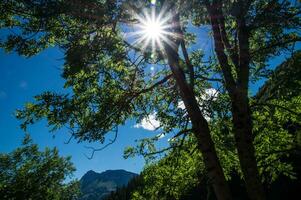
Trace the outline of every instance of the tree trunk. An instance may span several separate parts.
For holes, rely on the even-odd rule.
[[[220,65],[221,65],[222,71],[225,81],[225,86],[231,98],[232,112],[234,129],[234,133],[240,164],[244,177],[248,194],[251,200],[261,200],[265,199],[265,196],[263,188],[259,175],[253,142],[251,111],[249,106],[248,97],[249,67],[250,60],[249,49],[249,36],[243,15],[237,18],[238,26],[238,37],[239,43],[238,56],[239,54],[238,62],[236,55],[232,58],[225,54],[225,46],[229,45],[226,33],[223,29],[225,25],[224,22],[224,18],[221,7],[221,3],[217,1],[212,5],[207,1],[206,5],[211,22],[213,33],[216,54]],[[234,79],[232,72],[232,66],[228,63],[231,58],[235,66],[237,74],[237,80]],[[227,47],[227,51],[231,51],[231,47]],[[231,52],[229,52],[231,56]]]
[[[263,186],[260,179],[255,152],[255,148],[253,142],[253,130],[251,110],[249,104],[249,100],[248,96],[250,60],[249,45],[249,32],[245,20],[244,16],[237,17],[238,29],[239,57],[239,66],[237,67],[238,71],[238,77],[237,86],[235,90],[230,93],[232,104],[232,110],[234,130],[235,139],[236,143],[241,167],[244,177],[248,194],[251,200],[262,200],[266,199],[264,191]]]
[[[248,101],[248,97],[242,95],[238,93],[233,96],[232,105],[232,110],[234,130],[235,139],[237,147],[241,168],[243,173],[247,191],[250,199],[255,200],[261,200],[265,199],[265,195],[262,184],[260,180],[255,153],[255,149],[253,144],[252,125],[251,112]]]
[[[170,67],[177,84],[180,91],[180,94],[186,108],[194,130],[194,133],[197,139],[198,143],[198,147],[201,152],[203,156],[204,163],[210,180],[213,187],[216,195],[219,200],[227,200],[232,199],[229,188],[227,183],[215,149],[214,144],[211,137],[209,127],[207,122],[203,116],[196,99],[194,93],[189,85],[186,80],[183,72],[179,65],[179,56],[176,50],[167,44],[165,44],[165,51],[167,55],[168,61]]]

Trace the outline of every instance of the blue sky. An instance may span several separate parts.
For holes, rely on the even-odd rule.
[[[22,108],[25,102],[32,101],[34,96],[46,90],[63,92],[62,88],[64,81],[60,76],[61,71],[60,69],[63,63],[63,55],[56,47],[45,51],[29,59],[22,57],[14,53],[7,54],[2,50],[0,50],[0,75],[1,73],[0,85],[0,152],[10,152],[21,144],[24,133],[19,127],[20,122],[14,117],[14,113],[17,108]],[[72,155],[72,161],[77,169],[75,177],[79,178],[87,171],[91,169],[100,172],[109,169],[123,169],[138,173],[143,169],[144,161],[142,157],[129,158],[126,161],[123,157],[123,151],[126,146],[135,145],[135,139],[152,136],[157,133],[139,128],[134,128],[135,123],[130,121],[124,126],[119,128],[119,134],[116,142],[104,150],[97,152],[92,160],[87,159],[84,154],[90,155],[90,151],[83,146],[87,145],[100,148],[102,145],[97,143],[91,144],[77,143],[73,140],[68,144],[63,144],[68,140],[69,136],[68,131],[63,129],[55,132],[55,138],[53,138],[46,125],[45,120],[27,128],[35,143],[39,144],[40,148],[45,148],[46,146],[57,147],[63,156]]]

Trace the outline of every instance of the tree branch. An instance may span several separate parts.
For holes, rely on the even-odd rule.
[[[94,157],[95,152],[104,150],[106,148],[111,145],[116,141],[118,134],[118,127],[116,127],[114,138],[112,140],[111,139],[109,143],[104,146],[100,148],[96,148],[89,146],[85,146],[85,148],[93,150],[92,151],[92,152],[90,156],[88,156],[85,154],[84,154],[86,157],[87,158],[90,160]]]
[[[181,34],[183,38],[182,37],[181,44],[181,48],[184,56],[185,62],[189,70],[190,80],[190,85],[193,91],[194,85],[194,81],[195,77],[194,74],[194,70],[193,66],[190,61],[187,50],[185,44],[183,32],[181,29]]]
[[[220,32],[223,43],[225,46],[227,50],[230,55],[230,57],[234,65],[235,65],[237,69],[239,65],[238,56],[237,52],[235,52],[235,49],[233,45],[232,47],[228,39],[227,34],[225,27],[225,19],[224,14],[221,7],[221,5],[223,4],[219,3],[217,9],[218,14],[220,23]]]
[[[217,55],[217,57],[221,66],[223,74],[225,79],[225,83],[226,87],[230,94],[234,92],[236,85],[233,75],[231,71],[231,66],[229,65],[227,56],[225,53],[225,51],[221,34],[220,25],[218,20],[219,14],[216,8],[207,0],[205,0],[205,4],[208,11],[212,26],[215,47],[215,51]]]
[[[255,103],[250,106],[252,107],[256,107],[265,106],[279,108],[289,112],[297,116],[301,117],[301,113],[296,112],[284,106],[270,103]]]

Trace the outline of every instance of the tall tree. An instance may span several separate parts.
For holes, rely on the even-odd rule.
[[[244,176],[250,199],[265,199],[264,191],[260,179],[255,156],[255,151],[253,143],[253,130],[251,112],[249,101],[248,92],[250,76],[252,65],[256,65],[258,61],[251,53],[255,54],[265,49],[268,51],[261,59],[265,59],[271,54],[280,52],[286,47],[297,41],[300,41],[300,35],[296,32],[296,28],[300,27],[300,22],[297,16],[300,16],[300,10],[291,11],[290,1],[236,1],[229,7],[227,12],[227,5],[218,0],[210,1],[205,1],[206,6],[210,19],[212,27],[216,55],[220,65],[224,79],[224,85],[227,90],[231,100],[231,110],[233,118],[233,124],[234,132],[240,163]],[[265,44],[260,45],[252,39],[257,39],[256,33],[265,39]],[[231,32],[225,28],[230,25],[229,22],[233,23]],[[255,45],[259,45],[254,49],[251,48]],[[293,32],[288,32],[291,28]],[[226,18],[227,14],[231,16]],[[288,18],[291,22],[287,22]],[[277,26],[273,25],[277,23]]]
[[[52,149],[46,148],[45,151],[40,151],[37,145],[33,143],[27,134],[23,141],[23,146],[18,148],[12,152],[7,154],[3,153],[0,154],[0,197],[5,200],[31,199],[36,200],[40,199],[55,200],[76,200],[79,194],[79,181],[72,181],[66,185],[64,182],[67,177],[71,177],[74,170],[75,170],[70,160],[70,157],[65,158],[58,155],[57,149]]]
[[[251,102],[254,136],[255,134],[254,142],[261,178],[267,190],[267,195],[268,199],[276,199],[291,198],[299,192],[300,178],[300,138],[300,128],[301,106],[300,101],[301,87],[300,76],[301,68],[298,67],[300,62],[301,53],[298,52],[280,65],[276,69],[272,71],[272,76],[252,99]],[[193,150],[196,145],[196,141],[191,132],[185,139],[179,138],[169,142],[178,144],[183,143],[182,148],[176,148],[169,151],[164,158],[153,162],[146,167],[141,174],[142,180],[138,186],[131,190],[132,199],[215,199],[211,192],[211,188],[208,184],[206,175],[200,153]],[[210,120],[211,133],[224,171],[231,187],[231,191],[234,199],[243,199],[247,198],[245,189],[241,187],[241,181],[237,175],[241,175],[238,159],[235,148],[232,125],[228,113],[230,105],[220,97],[224,94],[220,94],[218,100],[211,104],[215,111],[219,114]],[[136,149],[128,150],[127,153],[139,153],[139,144]],[[148,159],[152,155],[144,154]]]
[[[220,0],[188,1],[116,1],[111,0],[103,1],[92,0],[86,1],[77,0],[67,1],[23,1],[5,0],[0,3],[1,17],[1,29],[14,28],[14,34],[7,34],[7,40],[1,41],[1,46],[8,50],[15,50],[23,55],[31,56],[51,45],[57,45],[65,51],[65,62],[63,76],[66,80],[65,87],[69,87],[73,90],[71,94],[64,95],[48,92],[36,97],[37,102],[27,104],[25,109],[18,113],[18,117],[24,120],[23,127],[45,117],[48,119],[48,123],[56,129],[66,125],[72,130],[72,136],[80,141],[104,141],[104,135],[114,129],[115,133],[113,140],[117,137],[116,128],[130,118],[141,119],[150,115],[156,115],[165,134],[180,128],[182,134],[192,129],[198,142],[198,149],[202,152],[205,166],[218,199],[231,199],[231,195],[210,134],[210,130],[202,102],[206,89],[212,87],[214,81],[219,81],[230,97],[232,119],[239,158],[250,199],[265,199],[259,176],[253,143],[253,128],[248,94],[250,81],[259,77],[266,68],[266,63],[269,58],[278,54],[300,40],[298,29],[300,25],[300,5],[293,5],[287,0],[222,1]],[[214,55],[207,64],[201,62],[200,51],[186,51],[192,36],[187,31],[190,25],[200,29],[209,24],[213,33],[214,47]],[[161,36],[155,38],[149,37],[149,32],[134,44],[123,36],[134,24],[147,24],[157,29],[148,13],[159,13],[158,19],[163,16],[162,23],[166,24]],[[179,109],[179,102],[183,102],[186,110]],[[157,70],[149,70],[151,65],[156,65]],[[145,38],[153,42],[149,43],[143,42]]]

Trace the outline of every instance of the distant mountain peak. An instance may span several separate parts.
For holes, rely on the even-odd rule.
[[[92,170],[90,170],[88,171],[84,174],[84,176],[87,175],[95,174],[98,173]]]
[[[82,177],[80,180],[81,186],[82,198],[81,196],[80,200],[93,200],[95,199],[100,200],[111,192],[116,190],[118,188],[116,187],[121,187],[127,185],[129,181],[133,178],[139,174],[137,174],[121,169],[116,169],[118,170],[107,170],[103,172],[99,173],[96,172],[92,170],[87,171]]]
[[[111,170],[110,169],[103,172],[129,172],[123,169],[119,169]],[[89,170],[92,171],[94,170]],[[130,173],[132,173],[131,171]]]

